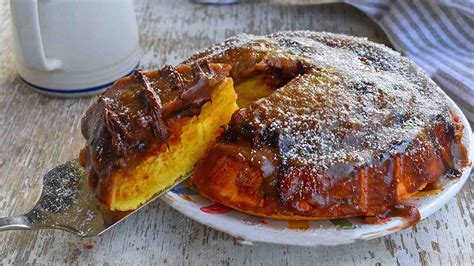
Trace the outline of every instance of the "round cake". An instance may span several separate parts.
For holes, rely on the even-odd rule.
[[[266,36],[240,35],[213,46],[189,59],[184,63],[207,62],[229,64],[239,99],[241,94],[248,95],[251,90],[263,90],[268,94],[258,99],[247,100],[233,116],[217,144],[212,146],[193,173],[192,183],[201,194],[224,205],[255,215],[285,219],[317,219],[382,214],[419,190],[447,175],[456,177],[461,168],[469,163],[460,138],[463,126],[448,108],[446,98],[434,82],[413,63],[393,50],[365,39],[336,34],[302,31],[298,32],[282,32]],[[256,86],[239,89],[239,85],[257,77],[261,80]]]
[[[136,72],[133,76],[117,81],[90,109],[83,120],[83,133],[87,141],[80,160],[89,172],[91,184],[100,198],[110,209],[121,210],[135,209],[194,168],[191,183],[204,196],[229,207],[255,215],[283,219],[320,219],[383,214],[429,184],[435,183],[442,178],[458,176],[461,168],[469,164],[467,153],[461,141],[463,126],[449,108],[446,97],[432,80],[413,63],[393,50],[365,39],[336,34],[300,31],[276,33],[269,36],[239,35],[196,54],[177,66],[147,73]]]

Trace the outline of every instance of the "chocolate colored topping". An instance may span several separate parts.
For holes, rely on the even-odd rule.
[[[179,92],[183,92],[185,89],[185,83],[181,75],[176,69],[176,68],[170,65],[166,65],[161,71],[163,75],[164,76],[168,86],[174,90],[178,91]]]
[[[208,62],[201,62],[203,63],[191,65],[191,72],[195,73],[193,83],[189,88],[181,93],[179,97],[178,97],[167,105],[163,113],[164,118],[172,115],[179,116],[190,116],[198,114],[202,105],[211,100],[211,96],[212,88],[224,79],[226,76],[217,76],[215,71],[222,71],[227,72],[231,69],[227,66],[222,66],[222,69],[218,69],[214,70],[209,64]]]
[[[125,139],[130,138],[130,135],[127,130],[124,126],[120,121],[118,116],[112,109],[107,101],[109,100],[101,96],[99,100],[103,102],[104,106],[104,125],[110,135],[112,139],[112,143],[116,148],[118,153],[122,155],[123,157],[127,157],[129,148],[126,143]]]
[[[87,141],[86,145],[81,152],[81,161],[88,172],[91,185],[96,188],[99,197],[105,195],[108,188],[108,177],[110,172],[117,168],[132,167],[150,152],[162,149],[168,140],[168,129],[179,117],[199,115],[201,106],[211,99],[211,94],[218,83],[228,76],[229,67],[221,64],[195,63],[197,64],[184,64],[177,67],[166,66],[161,70],[153,72],[144,72],[137,70],[129,77],[118,80],[106,91],[100,96],[98,101],[90,107],[83,118],[81,127],[83,135]]]
[[[151,86],[147,78],[140,69],[136,69],[133,74],[134,78],[138,81],[142,89],[142,93],[144,97],[148,110],[148,112],[152,119],[150,121],[153,132],[157,140],[162,141],[166,140],[168,135],[167,128],[162,118],[162,108],[161,101],[156,92]],[[178,72],[179,77],[181,81],[181,79]]]

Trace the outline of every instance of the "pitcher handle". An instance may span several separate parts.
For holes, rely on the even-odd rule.
[[[53,71],[58,69],[61,67],[61,63],[60,59],[48,58],[45,55],[39,22],[38,5],[38,0],[10,0],[13,22],[13,34],[16,34],[18,46],[23,62],[33,68],[44,71]]]

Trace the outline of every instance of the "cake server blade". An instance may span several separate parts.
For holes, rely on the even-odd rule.
[[[189,177],[189,174],[178,179],[173,185],[158,193],[146,203],[136,210],[126,212],[118,211],[111,211],[104,207],[98,200],[88,184],[84,169],[77,160],[71,160],[50,170],[43,178],[43,187],[41,195],[39,199],[33,208],[25,214],[16,216],[0,218],[0,231],[18,230],[57,229],[64,230],[85,237],[100,235],[121,221],[125,219]]]

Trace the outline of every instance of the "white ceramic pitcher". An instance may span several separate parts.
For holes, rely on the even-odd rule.
[[[10,0],[13,22],[13,42],[15,50],[17,70],[22,79],[35,90],[51,95],[69,97],[97,94],[109,86],[117,79],[128,74],[137,66],[139,58],[138,30],[132,0]]]

